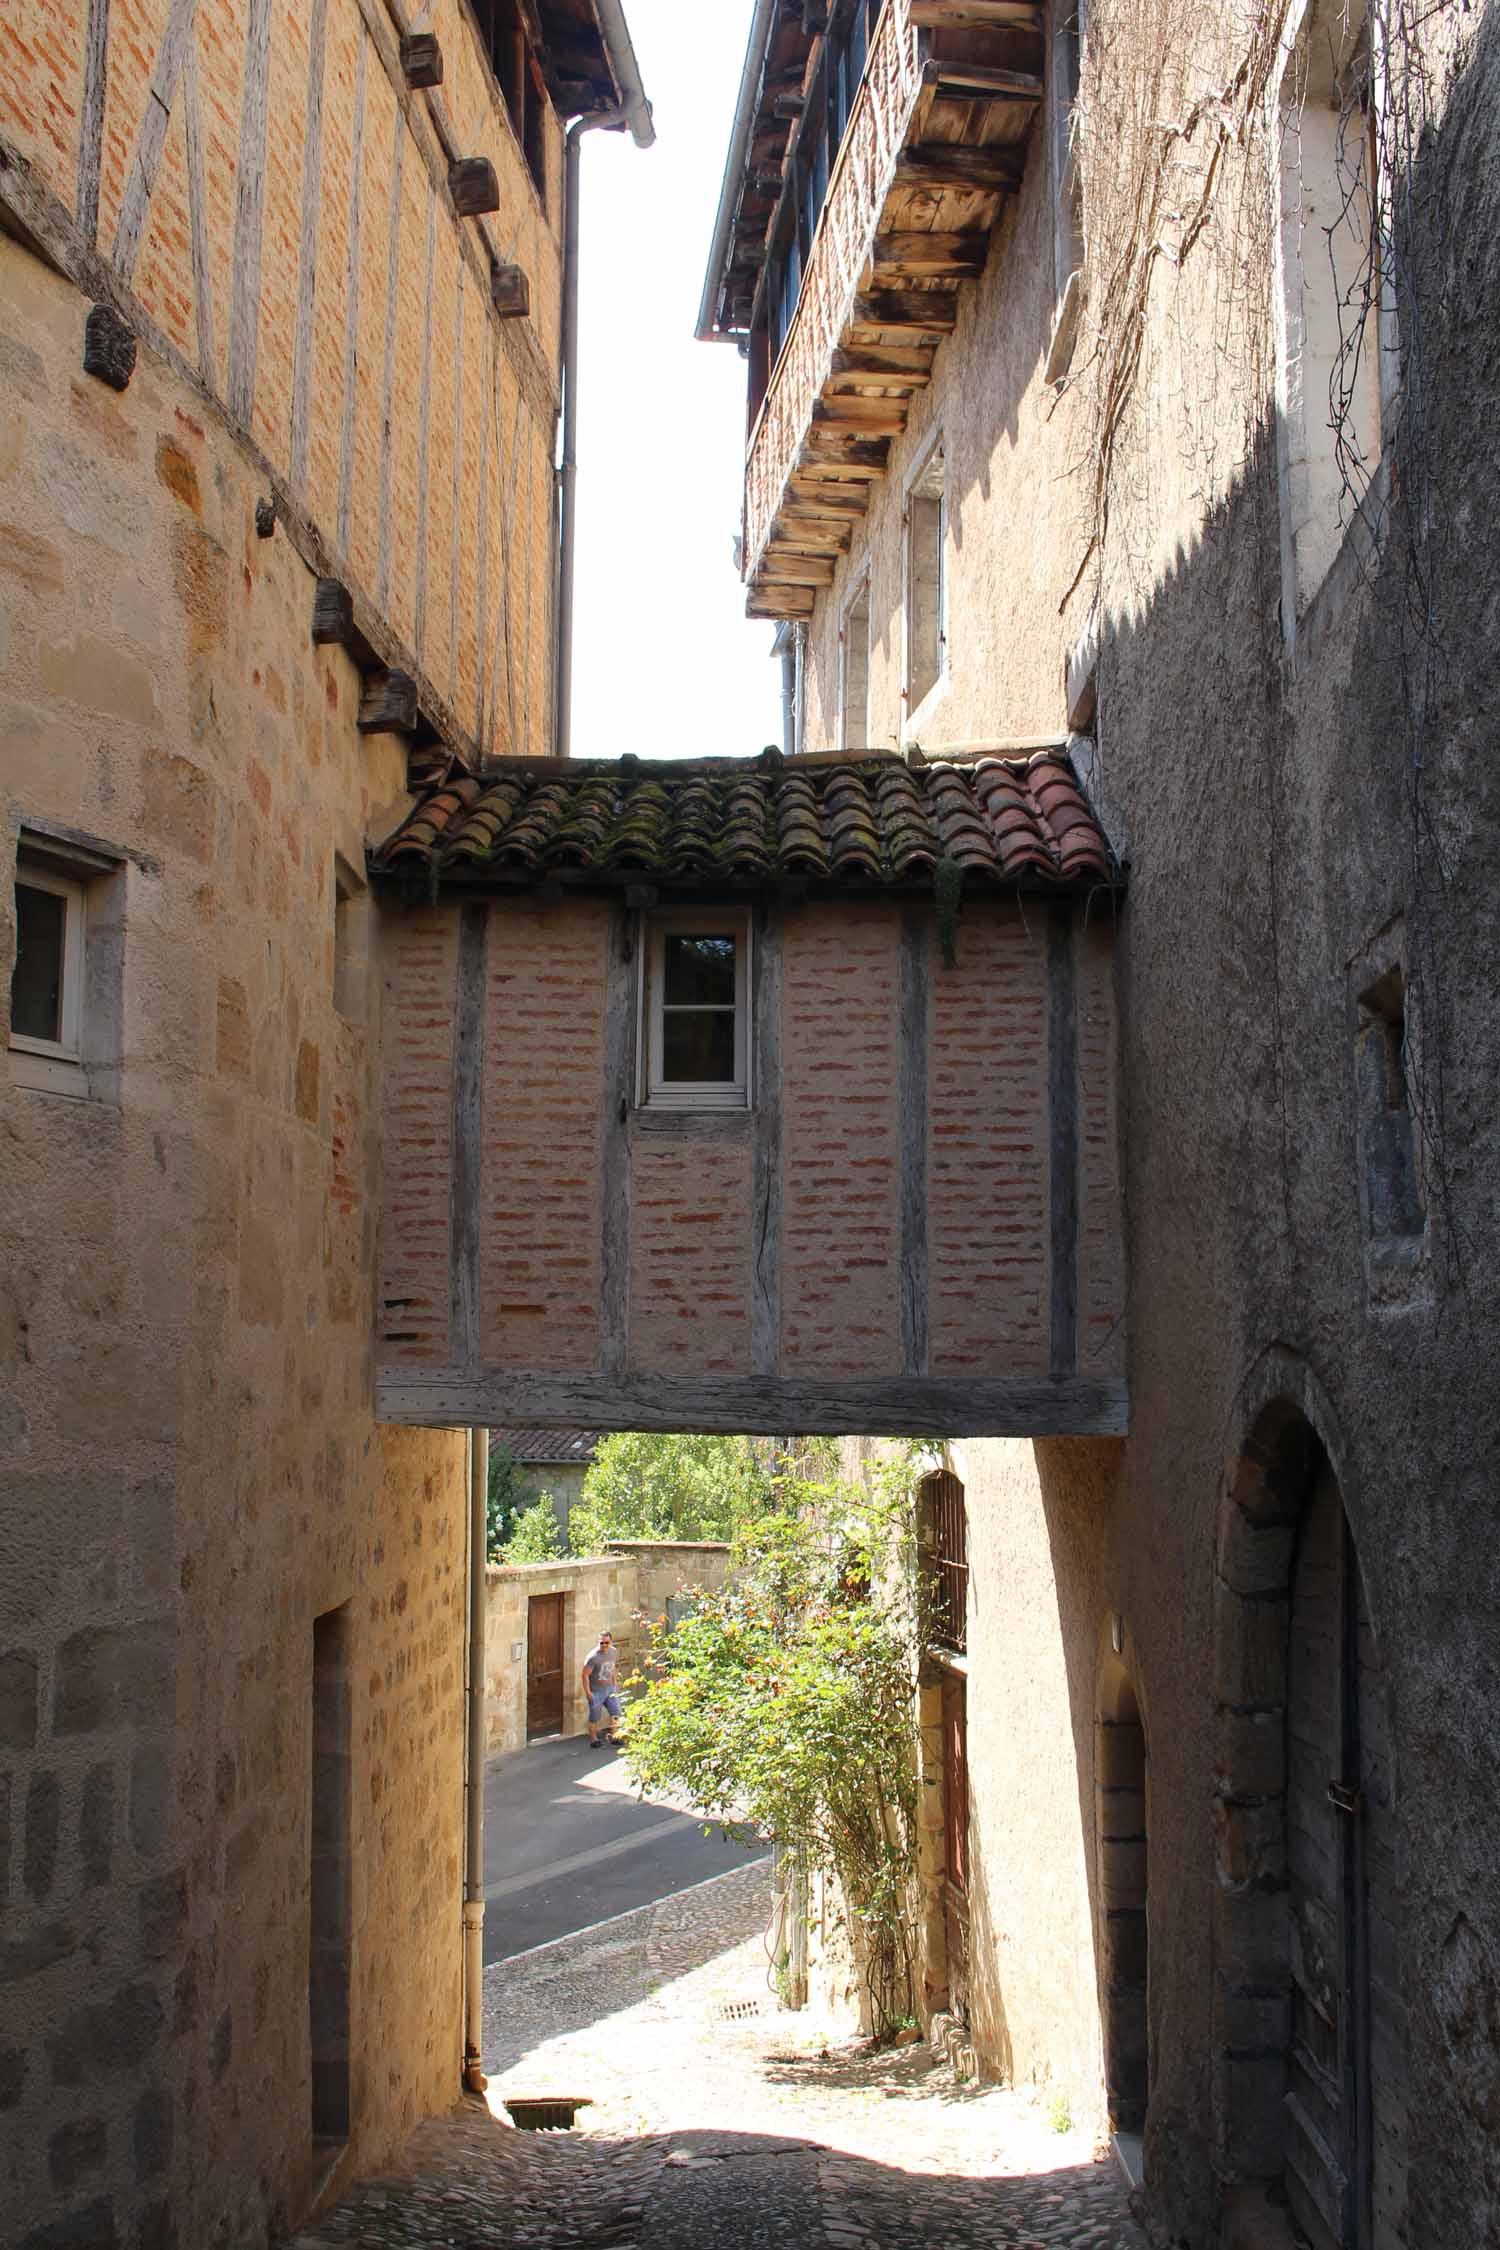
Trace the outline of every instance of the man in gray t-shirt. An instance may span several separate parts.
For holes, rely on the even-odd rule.
[[[601,1739],[600,1727],[608,1725],[602,1740],[613,1744],[615,1723],[621,1718],[621,1703],[616,1689],[617,1655],[610,1632],[604,1631],[584,1662],[581,1678],[588,1703],[588,1731],[590,1747],[598,1747]]]

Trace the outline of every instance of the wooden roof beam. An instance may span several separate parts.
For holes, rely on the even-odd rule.
[[[876,236],[872,246],[872,264],[875,280],[973,278],[982,272],[990,245],[989,229],[954,232],[900,230]]]
[[[970,147],[943,142],[910,145],[897,159],[896,187],[928,187],[989,192],[1008,192],[1019,186],[1024,168],[1024,151],[1009,147]]]
[[[1042,30],[1044,17],[1043,0],[909,0],[909,18],[916,27],[931,29],[1005,29]]]
[[[1036,75],[998,67],[945,59],[931,59],[923,66],[923,83],[941,96],[982,97],[1039,104],[1043,96],[1043,80]]]
[[[934,292],[905,292],[884,290],[867,292],[856,296],[853,317],[854,325],[939,338],[952,333],[956,325],[957,313],[956,295],[950,291]]]

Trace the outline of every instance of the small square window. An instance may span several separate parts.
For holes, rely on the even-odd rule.
[[[651,1106],[691,1109],[744,1108],[749,1104],[749,925],[745,914],[684,910],[651,918],[645,955],[646,997],[646,1102]]]

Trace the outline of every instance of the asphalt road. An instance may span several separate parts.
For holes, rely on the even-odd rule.
[[[705,1837],[702,1822],[661,1802],[638,1800],[619,1751],[589,1749],[586,1735],[540,1743],[489,1763],[485,1783],[486,1965],[637,1908],[763,1856],[726,1841],[716,1829]]]

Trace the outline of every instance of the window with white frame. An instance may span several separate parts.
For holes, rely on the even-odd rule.
[[[1382,445],[1382,412],[1394,388],[1394,333],[1383,243],[1379,64],[1363,0],[1336,7],[1310,0],[1282,83],[1279,155],[1278,440],[1282,507],[1283,625],[1289,643],[1335,558],[1352,523],[1365,512]]]
[[[645,966],[645,1101],[651,1107],[686,1109],[732,1109],[750,1106],[750,930],[747,912],[681,909],[650,916],[646,925]]]
[[[15,883],[16,952],[12,978],[10,1043],[13,1050],[77,1065],[82,1058],[85,898],[83,882],[25,856],[18,858]]]
[[[940,441],[934,444],[908,491],[906,534],[906,670],[905,699],[908,716],[915,711],[946,672],[948,651],[946,547],[948,542],[944,447]]]
[[[845,609],[840,630],[839,661],[839,747],[849,750],[864,750],[870,746],[870,584],[866,572]]]
[[[15,951],[10,985],[9,1060],[11,1081],[26,1088],[81,1098],[117,1099],[120,1056],[124,890],[122,859],[109,847],[73,833],[26,825],[18,837],[13,892]]]

